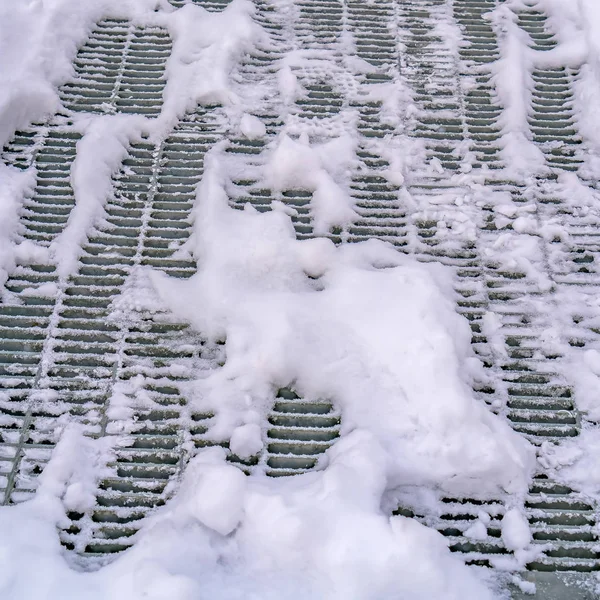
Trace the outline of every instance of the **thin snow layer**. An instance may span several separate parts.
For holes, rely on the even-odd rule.
[[[581,491],[597,498],[600,492],[600,429],[596,426],[586,425],[579,437],[563,441],[559,444],[545,444],[542,449],[540,463],[552,471],[557,480],[568,484],[574,489]]]
[[[76,2],[69,0],[11,2],[0,0],[0,19],[4,20],[0,37],[0,127],[0,148],[19,129],[57,113],[70,114],[61,104],[56,88],[73,77],[73,60],[96,23],[103,18],[123,19],[142,26],[158,26],[167,28],[174,42],[165,72],[166,82],[161,113],[155,120],[139,115],[117,115],[69,114],[84,137],[77,145],[77,157],[72,166],[71,175],[76,205],[66,228],[52,245],[51,254],[62,277],[68,276],[76,266],[82,244],[91,229],[101,218],[112,188],[111,178],[119,169],[132,143],[145,135],[156,141],[166,138],[186,112],[193,111],[199,104],[218,103],[231,106],[239,102],[229,77],[239,58],[266,35],[253,20],[254,5],[247,0],[235,0],[221,13],[211,13],[197,5],[190,4],[177,11],[165,0],[111,0]],[[0,206],[0,249],[7,248],[0,256],[0,284],[4,282],[14,263],[12,248],[16,220],[22,199],[30,188],[19,183],[23,178],[6,170],[6,183],[1,183],[0,194],[11,198]]]
[[[53,243],[50,250],[54,260],[58,266],[58,273],[65,277],[76,269],[81,252],[81,247],[86,240],[88,229],[104,215],[104,206],[111,194],[113,187],[112,176],[118,173],[123,161],[127,157],[130,142],[141,140],[140,129],[144,126],[145,118],[138,115],[104,115],[80,120],[80,129],[84,136],[77,142],[76,155],[71,167],[71,184],[76,200],[76,205],[70,215],[66,226]]]
[[[221,371],[197,383],[197,401],[202,409],[218,413],[212,434],[217,439],[228,439],[235,427],[256,421],[256,412],[263,413],[276,387],[293,386],[307,398],[328,398],[341,408],[344,432],[367,430],[377,441],[386,457],[388,485],[439,485],[449,492],[472,494],[524,491],[533,460],[527,443],[474,399],[470,386],[479,364],[471,352],[469,327],[464,319],[455,313],[450,275],[438,265],[421,265],[397,253],[391,246],[375,241],[338,247],[325,238],[297,242],[290,218],[281,212],[259,213],[248,206],[244,212],[229,208],[217,150],[207,157],[195,218],[195,241],[200,270],[190,281],[173,280],[160,273],[152,274],[156,286],[169,307],[209,337],[226,339],[227,363]]]
[[[535,174],[546,170],[544,158],[539,148],[533,143],[528,120],[531,110],[532,73],[536,69],[570,68],[579,71],[574,77],[574,101],[573,105],[578,131],[594,151],[600,149],[600,122],[597,117],[596,100],[600,92],[600,6],[596,0],[582,0],[578,2],[565,2],[561,0],[507,0],[486,16],[491,21],[498,39],[500,58],[490,65],[497,101],[503,108],[500,124],[502,128],[502,155],[510,172],[515,175]],[[556,47],[549,50],[537,50],[531,47],[533,43],[529,36],[517,23],[517,12],[535,10],[548,16],[548,26],[555,34]]]
[[[532,142],[528,121],[531,99],[533,61],[530,36],[516,24],[516,17],[507,4],[502,4],[492,14],[492,22],[498,38],[500,57],[492,66],[492,80],[494,84],[497,98],[504,110],[500,118],[500,124],[502,128],[502,156],[506,163],[513,169],[520,173],[536,172],[544,166],[544,154]]]

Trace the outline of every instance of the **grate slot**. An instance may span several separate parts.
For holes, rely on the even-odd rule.
[[[75,61],[76,79],[61,88],[61,99],[68,110],[101,113],[123,112],[155,116],[160,113],[165,82],[163,75],[166,62],[171,52],[171,42],[166,32],[158,28],[135,28],[126,22],[105,20],[99,23],[87,42],[80,50]]]

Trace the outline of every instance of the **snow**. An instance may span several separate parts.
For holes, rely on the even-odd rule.
[[[198,6],[188,5],[176,11],[164,0],[107,0],[74,4],[68,0],[58,0],[50,5],[33,0],[21,4],[14,14],[7,15],[4,27],[10,32],[13,23],[23,31],[25,36],[15,41],[12,35],[4,40],[4,49],[0,54],[8,66],[0,71],[0,146],[5,143],[17,129],[62,110],[56,88],[73,75],[72,61],[94,25],[104,15],[130,20],[135,23],[166,27],[173,39],[173,49],[166,67],[167,80],[161,113],[155,120],[140,115],[73,116],[83,137],[78,143],[77,156],[71,171],[76,208],[69,218],[69,224],[51,249],[62,276],[68,276],[76,266],[82,244],[91,228],[103,215],[102,208],[112,188],[111,176],[118,171],[131,143],[145,135],[155,139],[163,139],[185,114],[199,104],[222,103],[228,105],[237,103],[229,75],[238,58],[265,34],[250,17],[255,7],[247,0],[235,0],[223,13],[213,14]],[[26,182],[35,174],[19,175],[8,172],[4,178],[10,200],[2,203],[2,215],[9,231],[15,231],[15,214],[18,210],[18,198],[25,196]],[[6,250],[6,264],[0,263],[0,279],[6,280],[3,272],[12,266],[11,251]],[[8,243],[10,235],[1,228],[0,244]],[[35,42],[22,49],[25,38]]]
[[[600,70],[598,41],[600,28],[600,11],[595,0],[581,0],[575,9],[573,5],[555,0],[545,0],[542,4],[544,10],[549,16],[548,22],[555,30],[560,43],[556,50],[558,64],[565,63],[575,67],[580,67],[580,72],[575,83],[575,100],[582,134],[595,150],[600,149],[600,127],[592,100],[600,90]]]
[[[474,524],[465,530],[464,535],[468,538],[475,540],[482,540],[486,539],[488,534],[487,529],[485,525],[481,520],[477,520]]]
[[[516,585],[523,593],[532,595],[536,593],[537,589],[536,585],[533,582],[527,581],[517,576],[513,576],[511,579],[512,583]]]
[[[216,412],[214,439],[229,435],[246,408],[243,399],[249,396],[266,402],[272,386],[284,387],[292,383],[306,398],[332,398],[341,409],[345,431],[366,428],[379,439],[388,455],[390,483],[430,484],[476,493],[497,488],[522,494],[532,465],[530,449],[503,423],[493,417],[471,397],[468,363],[478,360],[471,354],[469,326],[453,311],[451,284],[444,270],[431,265],[421,266],[401,256],[394,249],[376,241],[337,247],[325,239],[296,241],[289,217],[278,212],[237,211],[228,207],[222,171],[226,158],[215,149],[205,159],[204,179],[199,187],[194,237],[200,270],[188,281],[170,280],[158,272],[151,275],[166,305],[206,335],[226,339],[227,362],[223,370],[198,383],[199,410]],[[318,289],[311,277],[320,278]]]
[[[4,285],[10,273],[15,267],[19,257],[23,255],[24,248],[20,248],[24,245],[15,246],[15,232],[17,228],[20,203],[19,199],[31,191],[35,184],[35,173],[20,172],[16,169],[12,168],[0,163],[0,284],[4,291]]]
[[[266,133],[266,126],[255,116],[245,113],[242,117],[240,123],[240,131],[245,137],[251,140],[260,139],[264,137]]]
[[[260,426],[254,422],[239,426],[235,429],[231,436],[229,446],[234,455],[244,458],[249,458],[258,454],[263,447],[262,436],[262,432]]]
[[[598,458],[600,451],[600,430],[596,427],[586,426],[577,439],[564,441],[558,445],[546,444],[542,450],[542,462],[553,471],[558,479],[574,488],[587,494],[591,497],[597,497],[600,492],[600,462]]]
[[[167,81],[161,114],[153,125],[153,135],[159,139],[169,133],[181,118],[199,104],[221,103],[227,106],[233,106],[240,101],[232,85],[230,74],[240,57],[264,37],[263,31],[250,17],[254,11],[254,5],[248,0],[234,0],[221,13],[210,13],[200,6],[188,4],[170,14],[162,13],[152,21],[167,28],[173,39],[173,49],[167,64],[165,74]]]
[[[0,41],[0,58],[3,62],[0,69],[0,146],[4,144],[17,129],[27,126],[32,122],[38,122],[59,111],[61,105],[56,88],[73,76],[73,61],[79,47],[83,45],[93,27],[103,16],[110,14],[115,18],[133,19],[148,18],[157,6],[168,6],[164,0],[101,0],[97,2],[73,2],[69,0],[56,0],[50,3],[39,0],[27,0],[17,3],[5,0],[0,7],[0,17],[3,35]]]
[[[299,86],[297,78],[289,65],[285,65],[278,71],[278,76],[279,90],[282,98],[285,104],[290,104],[296,100],[302,93],[302,88]]]
[[[517,26],[515,14],[511,11],[508,4],[502,4],[493,13],[493,24],[498,35],[501,58],[492,65],[493,80],[498,101],[503,106],[503,114],[500,122],[503,133],[503,156],[513,170],[525,174],[535,173],[544,166],[544,157],[540,149],[531,142],[531,135],[528,122],[529,107],[531,103],[531,89],[533,85],[531,79],[532,66],[529,35]]]
[[[246,478],[236,467],[226,464],[223,451],[210,449],[191,461],[177,496],[152,521],[134,548],[122,558],[97,573],[80,574],[69,570],[61,559],[50,518],[61,519],[57,485],[42,486],[36,499],[15,509],[0,509],[0,527],[11,536],[0,541],[0,555],[9,560],[0,583],[4,598],[113,598],[121,599],[164,598],[192,599],[206,593],[214,598],[299,599],[309,597],[348,598],[383,598],[395,593],[409,600],[426,597],[483,600],[493,597],[457,558],[451,556],[441,536],[412,520],[401,517],[388,518],[378,513],[377,500],[386,480],[376,441],[356,432],[345,437],[331,454],[331,465],[326,471],[275,482]],[[57,449],[54,479],[68,470],[65,454],[71,449],[64,443]],[[26,577],[25,563],[19,560],[24,554],[36,563],[37,578]]]
[[[521,550],[526,548],[530,543],[532,538],[528,523],[520,510],[512,508],[505,513],[501,523],[501,536],[507,548],[511,550]]]
[[[599,92],[599,78],[597,35],[600,19],[598,6],[595,0],[584,0],[576,5],[555,0],[540,0],[527,4],[519,0],[511,0],[501,4],[488,15],[498,36],[499,41],[500,59],[490,66],[498,101],[502,108],[503,155],[511,173],[525,175],[542,173],[547,169],[543,155],[533,143],[528,121],[531,111],[532,74],[535,68],[548,69],[567,67],[581,70],[574,82],[574,102],[580,134],[597,150],[599,146],[599,125],[593,99]],[[548,27],[556,32],[557,46],[549,50],[532,49],[533,43],[527,33],[517,25],[516,13],[520,10],[526,10],[534,8],[548,15]]]
[[[114,474],[114,451],[135,429],[137,408],[163,408],[148,395],[142,373],[111,385],[106,415],[110,422],[96,439],[65,418],[58,422],[59,440],[32,500],[0,509],[0,597],[10,600],[37,598],[138,599],[325,599],[484,600],[496,597],[483,576],[450,551],[443,535],[411,518],[391,515],[384,507],[390,498],[402,498],[407,506],[432,508],[440,497],[499,499],[497,515],[481,510],[463,533],[474,544],[487,540],[493,518],[501,518],[501,541],[511,554],[491,561],[499,570],[518,571],[539,554],[523,507],[533,473],[541,465],[560,480],[591,496],[600,495],[598,382],[600,378],[600,343],[594,340],[581,351],[567,346],[564,332],[573,305],[594,325],[600,314],[595,294],[558,289],[550,243],[571,241],[561,221],[541,219],[536,196],[543,187],[534,177],[556,174],[555,192],[574,214],[597,215],[598,193],[586,183],[600,172],[593,150],[600,148],[600,124],[592,100],[600,91],[600,8],[591,0],[572,3],[544,0],[529,4],[547,13],[558,44],[549,51],[536,50],[514,14],[528,4],[508,0],[487,15],[498,37],[500,58],[488,67],[500,111],[502,178],[519,182],[524,197],[517,203],[509,192],[485,189],[486,169],[476,169],[469,149],[455,153],[460,164],[455,176],[421,139],[406,134],[421,110],[404,74],[385,84],[356,79],[379,71],[360,57],[287,47],[270,71],[272,78],[249,90],[237,68],[245,54],[260,45],[280,50],[280,42],[257,23],[252,1],[235,0],[215,14],[191,2],[176,10],[164,0],[25,0],[19,3],[0,1],[0,142],[4,145],[17,130],[56,114],[81,136],[69,171],[75,202],[66,226],[47,248],[21,238],[19,231],[21,203],[35,189],[36,168],[17,169],[0,163],[0,283],[5,303],[58,298],[77,267],[88,235],[105,220],[107,203],[115,198],[114,180],[135,142],[162,143],[185,115],[200,105],[220,105],[223,129],[266,145],[259,155],[231,156],[227,140],[208,150],[193,210],[193,236],[178,248],[176,257],[192,256],[198,269],[190,279],[172,278],[156,268],[135,268],[112,306],[112,321],[125,324],[131,312],[163,312],[190,325],[209,343],[224,341],[225,362],[186,386],[187,411],[210,415],[206,437],[217,446],[196,451],[170,485],[174,494],[143,523],[132,548],[96,572],[79,572],[61,548],[56,528],[69,527],[68,511],[89,512],[95,505],[99,481]],[[510,427],[499,396],[489,403],[501,414],[495,414],[473,393],[488,377],[472,348],[470,324],[456,312],[455,268],[420,262],[379,240],[334,244],[326,235],[338,229],[344,242],[364,211],[351,192],[352,175],[369,171],[356,156],[365,149],[388,162],[381,175],[402,189],[397,193],[413,224],[430,219],[449,248],[480,245],[482,256],[500,272],[521,276],[546,299],[527,307],[550,320],[535,334],[561,358],[557,371],[573,384],[584,423],[580,437],[541,446],[538,463],[533,447]],[[98,20],[109,17],[167,29],[174,45],[166,67],[162,109],[158,116],[71,113],[61,106],[57,88],[73,76],[72,60]],[[269,443],[266,423],[278,389],[291,387],[307,402],[328,401],[340,419],[340,437],[309,472],[294,477],[266,478],[263,463],[249,476],[228,460],[228,452],[244,460],[260,456]],[[580,173],[554,172],[530,128],[534,68],[573,68],[574,120],[589,152]],[[391,133],[367,142],[358,135],[358,110],[346,101],[337,115],[303,121],[293,116],[272,136],[255,106],[276,96],[284,113],[308,93],[302,78],[312,71],[336,77],[353,101],[382,102],[381,118]],[[506,316],[490,301],[480,325],[496,364],[508,362]],[[274,192],[271,212],[230,206],[236,182],[249,175]],[[17,301],[3,286],[10,276],[29,264],[55,264],[57,280],[21,290]],[[289,191],[311,192],[309,218],[315,238],[299,239],[293,226],[298,212],[284,201]],[[451,19],[434,26],[453,57],[461,46],[461,32]],[[411,196],[407,186],[419,178],[446,180],[447,192]],[[490,244],[483,244],[475,209],[485,205],[497,230]],[[30,394],[31,403],[60,403],[60,393],[46,389]],[[187,367],[175,361],[165,367],[172,376],[189,375]],[[532,594],[535,586],[514,576],[513,584]],[[339,48],[357,50],[351,35],[339,40]],[[272,8],[293,13],[293,5],[273,0]]]
[[[296,141],[284,135],[274,151],[266,170],[267,183],[276,193],[292,189],[304,189],[313,192],[311,203],[313,224],[316,234],[325,234],[334,226],[343,226],[351,223],[358,217],[353,209],[352,200],[336,180],[343,177],[345,171],[354,159],[354,140],[347,138],[335,138],[325,143],[311,146],[307,136],[303,135]]]
[[[76,149],[77,153],[71,168],[71,184],[76,200],[76,206],[69,216],[67,225],[51,246],[50,252],[58,266],[59,274],[65,277],[76,269],[81,252],[81,248],[87,237],[87,231],[104,216],[103,207],[112,191],[111,177],[119,172],[123,160],[127,157],[130,143],[141,140],[140,130],[144,125],[145,118],[135,115],[104,115],[80,122],[79,126],[83,136],[77,143]]]

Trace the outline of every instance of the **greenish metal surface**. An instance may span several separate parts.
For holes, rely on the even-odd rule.
[[[354,110],[357,116],[359,166],[348,182],[361,219],[344,230],[330,235],[336,243],[378,238],[423,261],[437,261],[455,269],[458,309],[471,323],[473,347],[484,363],[492,383],[476,394],[494,410],[501,410],[518,431],[536,445],[579,435],[580,422],[571,391],[538,333],[548,325],[547,315],[536,311],[534,303],[546,293],[525,274],[505,273],[484,253],[502,234],[494,225],[492,207],[483,203],[468,210],[476,235],[448,244],[435,216],[413,208],[439,195],[466,197],[473,191],[448,177],[460,169],[461,148],[468,146],[489,190],[509,193],[515,203],[533,202],[539,220],[559,217],[569,230],[570,240],[546,245],[543,269],[555,286],[584,285],[594,294],[599,246],[596,227],[556,199],[551,186],[538,185],[533,196],[524,197],[524,182],[501,179],[499,107],[494,103],[491,76],[480,68],[499,58],[496,36],[485,14],[497,5],[496,0],[330,1],[299,0],[297,20],[279,19],[267,2],[258,2],[258,18],[276,43],[245,58],[238,73],[243,83],[273,82],[279,57],[294,47],[325,51],[352,31],[357,55],[380,70],[361,79],[381,84],[401,77],[412,89],[419,112],[408,121],[406,136],[423,141],[430,157],[438,158],[442,168],[438,176],[414,177],[403,186],[415,202],[403,202],[403,187],[391,184],[382,172],[389,166],[372,145],[393,131],[380,102],[362,102],[349,92],[347,80],[308,67],[296,73],[307,94],[289,110],[268,101],[257,115],[267,127],[267,142],[250,142],[225,128],[220,106],[204,107],[187,116],[163,143],[136,143],[115,182],[115,196],[106,204],[107,220],[88,237],[76,274],[62,281],[49,265],[20,266],[7,283],[8,297],[0,306],[0,411],[9,418],[0,424],[0,502],[11,504],[29,498],[57,440],[56,425],[66,418],[81,424],[90,436],[123,436],[126,423],[110,416],[109,400],[116,391],[132,396],[143,393],[154,401],[154,408],[138,409],[134,429],[126,431],[128,443],[117,446],[110,476],[102,480],[94,509],[85,514],[71,514],[71,527],[61,532],[62,543],[89,569],[129,546],[144,517],[167,500],[190,454],[212,443],[205,435],[212,415],[192,413],[182,390],[201,373],[218,367],[224,359],[222,345],[209,343],[161,311],[131,310],[114,319],[115,302],[140,280],[142,267],[150,266],[184,279],[196,272],[194,262],[175,253],[191,234],[190,215],[206,152],[220,140],[228,140],[228,153],[257,157],[288,119],[322,123]],[[73,111],[140,113],[155,117],[161,110],[164,67],[172,46],[165,30],[140,29],[118,21],[102,21],[76,59],[77,78],[60,90],[66,108]],[[600,569],[597,505],[538,471],[525,503],[535,543],[542,550],[523,577],[538,584],[538,594],[526,598],[581,600],[594,597],[589,584]],[[20,168],[37,168],[37,188],[23,206],[20,236],[47,247],[64,228],[74,203],[68,172],[79,136],[64,115],[18,133],[3,151],[4,160]],[[244,471],[283,476],[310,470],[339,434],[340,418],[331,399],[308,403],[286,387],[279,392],[268,420],[266,452],[245,462],[230,456]],[[578,169],[580,144],[569,102],[576,73],[561,68],[535,71],[530,125],[534,140],[556,172]],[[468,563],[492,567],[495,557],[511,555],[500,538],[501,509],[491,521],[485,541],[471,541],[463,535],[482,506],[470,498],[445,498],[439,515],[419,514],[398,506],[397,514],[408,514],[441,532]],[[232,183],[231,205],[240,209],[248,202],[261,211],[270,210],[272,200],[281,200],[296,210],[293,222],[299,238],[313,237],[309,192],[293,191],[278,195],[246,175]],[[519,14],[518,22],[541,51],[556,45],[543,15],[529,9]],[[489,311],[499,317],[506,343],[504,359],[494,356],[482,331],[482,316]],[[581,346],[593,335],[574,310],[569,342]],[[455,52],[437,25],[457,25],[467,43]],[[56,297],[30,296],[23,290],[54,282],[59,291]],[[201,2],[208,10],[221,10],[228,2]]]

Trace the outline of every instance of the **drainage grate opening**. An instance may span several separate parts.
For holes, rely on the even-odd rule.
[[[319,458],[335,441],[339,436],[341,422],[339,413],[335,409],[331,402],[322,400],[310,401],[300,398],[292,388],[283,388],[278,391],[275,403],[268,418],[269,426],[266,443],[266,475],[277,477],[292,475],[304,472],[316,466]]]
[[[164,69],[171,50],[171,41],[167,33],[159,28],[137,28],[123,21],[106,20],[99,23],[87,42],[80,50],[75,61],[76,78],[61,89],[61,98],[67,110],[97,113],[112,113],[116,112],[142,114],[148,116],[157,116],[161,109],[163,92],[165,84]]]

